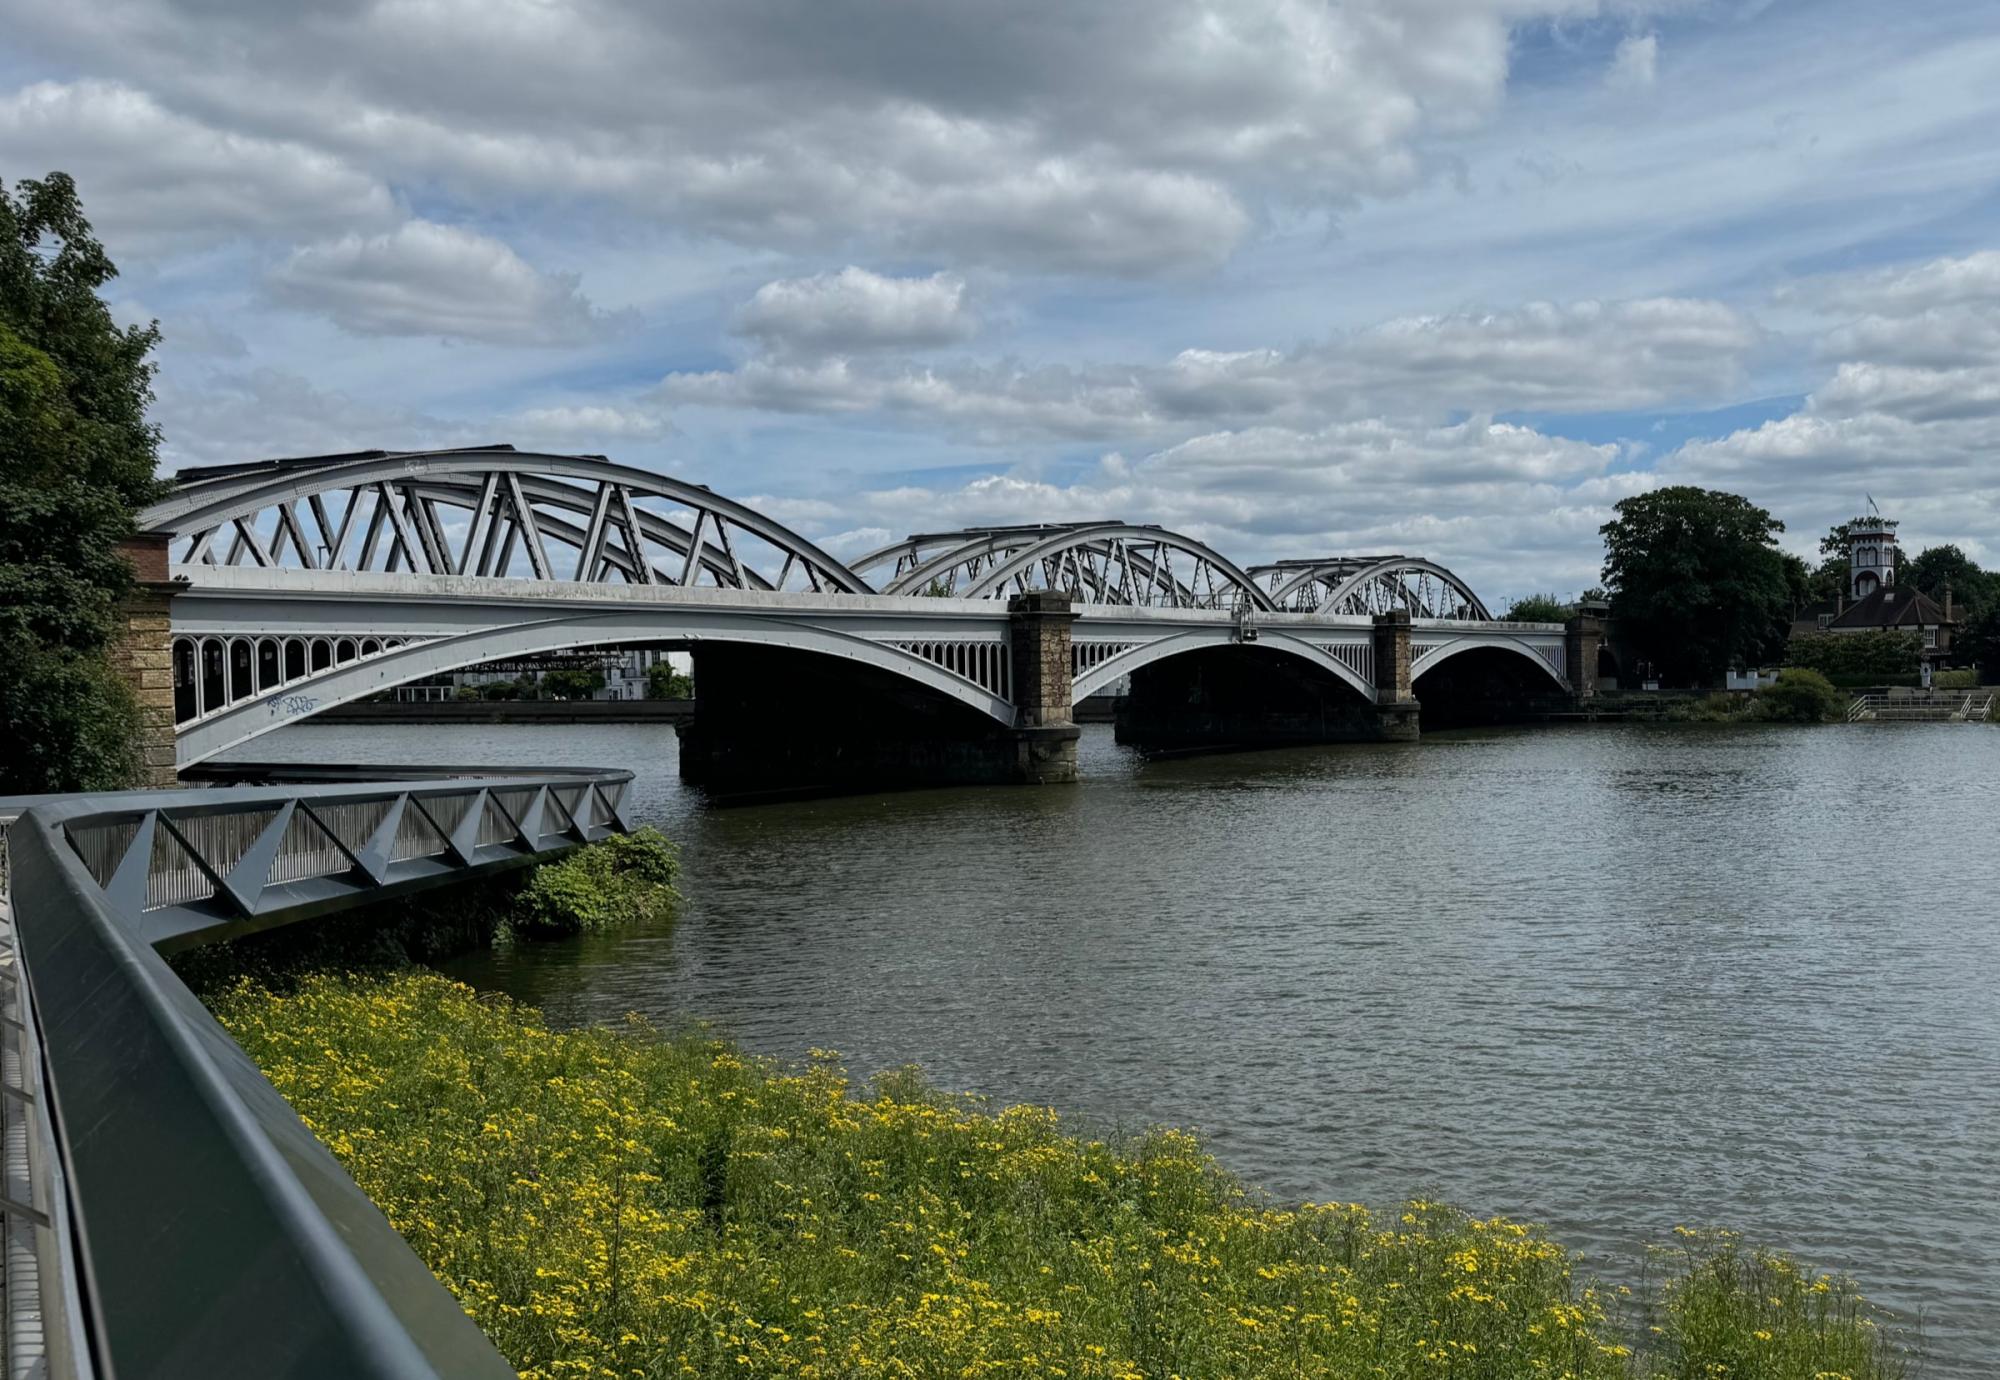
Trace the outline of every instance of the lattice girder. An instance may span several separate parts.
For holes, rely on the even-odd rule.
[[[967,598],[999,598],[1035,590],[1061,590],[1082,604],[1202,608],[1271,607],[1246,572],[1204,544],[1162,528],[1107,522],[1099,523],[977,529],[913,537],[872,552],[855,563],[857,574],[885,568],[884,593],[919,595],[934,593]]]
[[[1283,610],[1332,615],[1374,615],[1402,608],[1415,618],[1454,621],[1491,621],[1490,613],[1471,587],[1447,568],[1420,557],[1395,555],[1284,562],[1253,568],[1252,575],[1263,582],[1271,604]]]
[[[520,571],[532,579],[678,584],[709,582],[722,588],[870,592],[866,582],[810,541],[754,510],[698,486],[594,457],[549,455],[489,446],[475,450],[361,453],[182,472],[178,490],[139,516],[141,530],[169,533],[179,562],[342,571],[383,571],[497,577]],[[779,567],[773,574],[759,569],[746,546]],[[665,514],[644,503],[672,505]]]

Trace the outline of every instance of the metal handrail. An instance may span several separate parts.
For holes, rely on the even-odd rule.
[[[24,1197],[0,1193],[10,1268],[23,1224],[33,1226],[41,1353],[18,1355],[23,1328],[8,1328],[7,1372],[73,1380],[115,1376],[406,1377],[511,1376],[512,1368],[165,961],[162,952],[523,866],[627,827],[619,808],[630,772],[562,770],[468,777],[456,769],[406,769],[400,782],[311,767],[315,781],[0,802],[8,857],[14,964],[0,947],[0,1072],[23,1071],[19,1094],[0,1089],[0,1114],[23,1108],[45,1128],[39,1159],[30,1140],[24,1167],[42,1176]],[[15,1306],[22,1275],[9,1273],[9,1310]]]

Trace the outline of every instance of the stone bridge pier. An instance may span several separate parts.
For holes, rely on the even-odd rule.
[[[157,534],[141,534],[120,544],[119,550],[133,565],[136,581],[120,607],[121,624],[106,653],[111,666],[132,691],[138,707],[140,723],[140,775],[134,787],[156,789],[177,786],[175,708],[171,640],[171,604],[174,596],[187,586],[187,580],[170,578],[168,567],[168,540]]]
[[[1050,784],[1076,781],[1078,731],[1072,715],[1071,602],[1067,595],[1038,592],[1017,596],[1009,603],[1010,680],[1018,717],[1011,725],[877,668],[772,646],[723,642],[694,644],[695,715],[679,726],[681,777],[722,799],[958,784]]]

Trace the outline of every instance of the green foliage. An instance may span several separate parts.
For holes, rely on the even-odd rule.
[[[509,701],[523,698],[521,683],[516,681],[493,681],[479,687],[479,693],[482,698],[489,701]],[[532,692],[527,697],[532,698]]]
[[[1989,685],[2000,684],[2000,599],[1966,624],[1954,642],[1954,652],[1960,659],[1974,662],[1979,666],[1981,683]]]
[[[581,668],[556,668],[543,674],[539,682],[540,699],[580,700],[587,699],[606,686],[605,672],[599,667]]]
[[[691,676],[676,670],[667,661],[663,660],[648,668],[647,698],[654,700],[688,700],[694,698],[694,688]]]
[[[453,693],[453,700],[461,702],[476,702],[485,698],[477,686],[469,685],[457,685]]]
[[[1848,559],[1844,555],[1826,558],[1810,570],[1807,582],[1804,602],[1831,602],[1842,598],[1848,591],[1851,572]]]
[[[1752,698],[1748,694],[1719,691],[1698,699],[1690,699],[1674,703],[1668,708],[1665,718],[1674,722],[1717,723],[1733,723],[1742,722],[1752,717]]]
[[[1626,1297],[1580,1278],[1569,1253],[1536,1229],[1423,1201],[1378,1216],[1355,1204],[1272,1205],[1231,1179],[1187,1133],[1165,1130],[1111,1142],[1079,1135],[1045,1109],[992,1109],[938,1092],[907,1071],[855,1088],[828,1056],[789,1070],[696,1032],[551,1030],[538,1013],[423,974],[383,982],[315,978],[286,995],[240,985],[214,1002],[215,1014],[527,1380],[586,1374],[779,1377],[1067,1375],[1082,1380],[1178,1376],[1225,1380],[1368,1376],[1386,1380],[1502,1380],[1565,1375],[1577,1380],[1892,1379],[1900,1369],[1848,1283],[1688,1234],[1661,1287]]]
[[[1789,621],[1796,575],[1775,545],[1783,524],[1739,495],[1675,485],[1628,498],[1615,505],[1616,518],[1601,529],[1607,547],[1603,574],[1612,596],[1612,613],[1640,659],[1657,665],[1671,683],[1711,683],[1732,665],[1758,665],[1775,655]]]
[[[1847,701],[1824,675],[1811,669],[1789,668],[1779,672],[1774,684],[1758,692],[1754,699],[1756,716],[1766,721],[1792,723],[1823,723],[1843,716]]]
[[[614,835],[538,869],[511,907],[510,922],[515,933],[538,938],[603,932],[628,923],[670,919],[680,902],[673,884],[678,872],[677,849],[648,825],[628,835]]]
[[[1889,678],[1907,677],[1915,672],[1922,651],[1920,636],[1914,631],[1884,629],[1849,633],[1802,633],[1792,637],[1786,645],[1784,660],[1790,666],[1814,670],[1826,676],[1854,682],[1872,677]]]
[[[30,794],[121,789],[129,785],[141,769],[137,749],[141,719],[131,691],[100,653],[38,647],[31,640],[0,638],[7,659],[0,675],[0,790]]]
[[[1543,623],[1565,623],[1575,615],[1575,607],[1552,594],[1531,594],[1515,601],[1504,615],[1504,621]]]
[[[1683,1244],[1654,1256],[1667,1275],[1657,1311],[1666,1365],[1655,1374],[1677,1377],[1771,1377],[1775,1380],[1820,1380],[1831,1375],[1856,1380],[1891,1380],[1906,1369],[1887,1351],[1871,1313],[1849,1279],[1808,1271],[1787,1255],[1744,1248],[1737,1234],[1676,1228]]]
[[[137,716],[100,655],[117,628],[119,601],[132,585],[132,567],[114,548],[133,531],[133,513],[162,490],[154,475],[158,436],[144,415],[151,398],[149,353],[159,336],[154,326],[119,329],[96,293],[116,272],[83,217],[72,180],[60,173],[0,190],[0,665],[7,667],[7,683],[0,691],[0,790],[27,792],[101,788],[123,784],[136,767]]]
[[[1956,546],[1949,544],[1926,549],[1899,571],[1898,584],[1913,586],[1943,606],[1947,586],[1951,591],[1954,615],[1974,620],[1995,602],[1996,586],[2000,586],[2000,577],[1985,572]]]

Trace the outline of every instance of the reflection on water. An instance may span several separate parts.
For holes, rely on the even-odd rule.
[[[942,790],[716,811],[677,785],[672,730],[647,726],[380,728],[299,725],[250,744],[244,756],[320,760],[620,764],[637,770],[631,813],[683,842],[688,910],[672,930],[519,948],[454,964],[458,977],[539,1003],[558,1021],[706,1018],[754,1049],[788,1057],[831,1046],[859,1072],[919,1061],[941,1082],[1122,1126],[1164,1122],[1199,1127],[1224,1162],[1281,1197],[1389,1202],[1420,1192],[1541,1221],[1615,1271],[1677,1223],[1719,1223],[1860,1275],[1878,1299],[1923,1317],[1939,1374],[1979,1375],[2000,1344],[2000,855],[2000,731],[1976,726],[1877,726],[1818,730],[1603,727],[1434,737],[1417,746],[1345,747],[1143,764],[1087,728],[1079,787]]]

